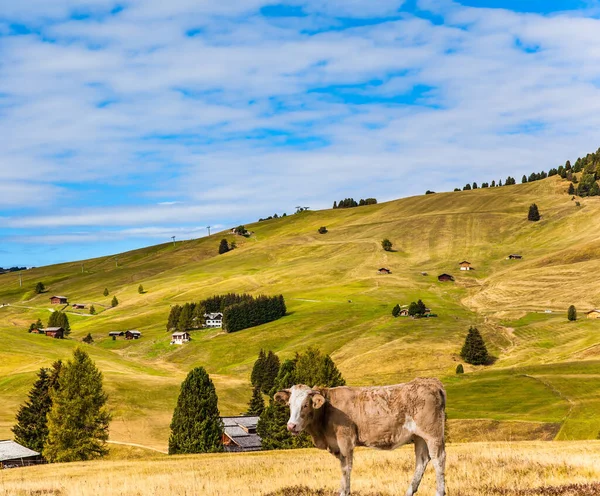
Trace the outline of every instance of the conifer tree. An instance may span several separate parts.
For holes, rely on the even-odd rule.
[[[418,311],[420,315],[424,315],[426,312],[426,307],[424,303],[423,303],[421,299],[419,299],[417,303]]]
[[[96,314],[96,310],[94,306],[95,305],[91,305],[90,309],[89,311],[90,315],[94,315]]]
[[[574,184],[572,183],[569,184],[568,193],[570,195],[575,195],[575,191]]]
[[[177,325],[177,331],[185,331],[191,328],[192,318],[192,313],[190,304],[186,303],[183,307],[180,313]]]
[[[169,454],[203,453],[210,452],[219,452],[223,450],[222,441],[223,426],[218,409],[218,399],[213,382],[203,367],[197,367],[190,372],[182,384],[176,407],[173,416],[171,424],[171,434],[169,440]]]
[[[69,335],[71,331],[70,325],[67,314],[63,312],[58,311],[51,313],[49,318],[47,327],[61,327],[64,329],[65,335]]]
[[[334,201],[333,205],[333,209],[337,209],[337,201]]]
[[[486,365],[489,361],[489,355],[486,346],[480,333],[477,328],[471,327],[465,340],[465,342],[461,351],[461,357],[468,363],[474,365]]]
[[[119,302],[116,296],[115,294],[111,302],[111,307],[115,307],[118,306]]]
[[[89,344],[93,343],[94,341],[92,336],[91,333],[88,333],[82,340],[84,343]]]
[[[231,250],[228,243],[226,239],[222,239],[220,243],[218,252],[219,254],[223,254]]]
[[[43,283],[42,282],[38,282],[36,285],[35,290],[36,294],[40,294],[44,292],[45,291],[45,287]]]
[[[15,436],[15,441],[20,444],[38,452],[42,452],[48,435],[47,415],[52,406],[51,391],[58,389],[58,378],[62,364],[61,361],[56,361],[50,369],[42,368],[38,371],[38,378],[34,384],[28,395],[28,399],[20,408],[16,416],[17,424],[11,429]]]
[[[265,368],[266,355],[264,349],[260,349],[258,357],[253,366],[251,374],[251,384],[255,387],[261,387],[263,383]]]
[[[399,313],[400,313],[401,309],[399,304],[397,304],[393,307],[392,312],[393,317],[398,317]]]
[[[41,319],[38,318],[36,322],[31,324],[28,331],[29,331],[30,334],[33,330],[38,330],[43,328],[43,324],[41,320]]]
[[[103,294],[105,297],[109,295],[109,292],[107,288],[105,288]]]
[[[169,331],[176,330],[182,308],[180,305],[175,305],[171,307],[171,308],[167,324],[167,331]]]
[[[140,294],[144,294],[144,289],[142,284],[140,284],[138,288],[138,293]]]
[[[535,203],[530,206],[528,216],[528,220],[531,221],[539,221],[540,219],[540,214],[537,206]]]
[[[73,358],[63,366],[58,379],[59,389],[51,395],[53,405],[48,415],[48,438],[43,450],[44,457],[51,462],[85,461],[105,456],[108,452],[106,444],[109,434],[109,424],[111,417],[106,407],[107,396],[103,389],[102,375],[86,352],[77,347],[73,354]]]
[[[524,184],[528,182],[527,177],[528,176],[524,175],[522,177],[522,184]]]
[[[264,400],[260,389],[258,386],[254,386],[252,396],[248,406],[248,411],[247,409],[246,415],[250,415],[259,416],[261,415],[265,408]]]
[[[392,243],[389,239],[385,238],[387,239],[382,240],[382,248],[386,251],[392,251]]]
[[[268,354],[266,355],[263,367],[263,372],[261,384],[259,385],[261,389],[264,394],[268,394],[274,386],[277,376],[279,372],[280,365],[280,361],[277,355],[273,351],[269,350]]]
[[[577,313],[576,308],[574,305],[570,305],[568,309],[568,320],[571,321],[576,321],[577,319]]]
[[[456,374],[464,374],[464,368],[462,364],[458,364],[456,368]]]

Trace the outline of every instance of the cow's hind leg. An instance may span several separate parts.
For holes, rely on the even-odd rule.
[[[444,438],[440,439],[427,440],[427,444],[431,461],[436,473],[436,496],[445,496],[445,466],[446,456]]]
[[[349,449],[345,454],[341,453],[338,456],[341,465],[342,475],[340,491],[340,496],[350,496],[350,483],[353,460],[353,451]]]
[[[415,435],[414,440],[416,466],[414,476],[412,481],[406,493],[406,496],[412,496],[417,492],[423,476],[430,458],[428,448],[425,440]]]

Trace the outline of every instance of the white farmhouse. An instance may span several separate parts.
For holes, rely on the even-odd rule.
[[[214,313],[208,313],[204,314],[206,327],[213,328],[222,328],[222,324],[223,314],[220,312],[216,312]]]
[[[172,340],[170,344],[174,344],[181,345],[190,341],[190,336],[188,332],[176,332],[172,334]]]

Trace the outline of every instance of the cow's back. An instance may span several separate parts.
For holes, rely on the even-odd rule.
[[[356,435],[356,444],[384,449],[391,449],[409,442],[415,434],[424,433],[435,436],[443,435],[445,399],[445,392],[440,380],[428,379],[416,379],[407,383],[388,386],[368,387],[344,387],[332,388],[327,391],[328,407],[327,422],[343,435]]]

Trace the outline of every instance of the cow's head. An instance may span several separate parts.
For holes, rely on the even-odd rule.
[[[287,389],[277,392],[273,398],[280,404],[289,405],[290,409],[290,417],[287,426],[288,431],[295,435],[300,434],[305,428],[311,424],[315,417],[316,413],[324,404],[326,400],[318,391],[304,385],[294,385],[291,389]]]

